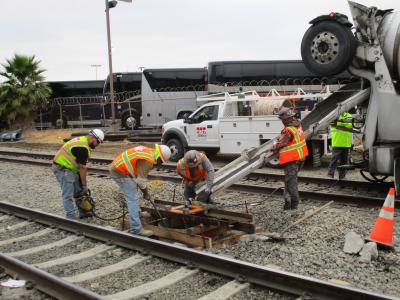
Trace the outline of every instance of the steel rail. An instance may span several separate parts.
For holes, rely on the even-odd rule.
[[[0,265],[5,269],[8,274],[15,276],[34,283],[35,288],[42,291],[47,294],[58,299],[77,300],[107,300],[104,297],[89,290],[83,288],[77,285],[73,284],[51,274],[23,262],[0,252]]]
[[[32,219],[36,222],[50,226],[56,226],[61,229],[105,242],[111,242],[116,245],[133,250],[195,268],[244,281],[264,287],[302,296],[307,295],[314,299],[361,299],[365,300],[374,299],[400,299],[393,296],[381,294],[352,287],[340,285],[317,279],[284,271],[274,269],[242,261],[179,246],[168,243],[130,234],[96,225],[85,223],[51,214],[0,201],[0,211],[27,219]]]
[[[308,200],[330,201],[332,200],[338,203],[370,207],[379,207],[383,205],[385,198],[360,195],[360,193],[344,194],[331,193],[316,191],[299,190],[300,199]],[[273,193],[277,195],[283,195],[283,188],[279,190],[275,187],[263,185],[262,186],[253,184],[243,183],[235,183],[227,189],[242,192],[254,193],[266,195]],[[0,161],[4,161],[12,163],[19,163],[43,166],[51,166],[51,161],[42,161],[10,158],[8,157],[0,157]],[[182,182],[181,178],[176,175],[158,174],[153,172],[148,175],[149,180],[159,180],[172,182],[177,184]],[[109,175],[108,168],[97,166],[99,167],[88,167],[88,172],[105,176]],[[400,206],[400,200],[396,199],[395,203]]]
[[[309,183],[330,186],[334,186],[340,188],[349,188],[371,190],[386,194],[391,187],[393,187],[393,183],[391,182],[373,183],[365,181],[343,180],[337,180],[329,178],[306,176],[298,176],[298,181],[301,183]],[[0,149],[0,155],[15,156],[24,156],[49,160],[53,158],[55,154],[36,152],[13,151]],[[247,176],[248,180],[279,181],[284,181],[284,174],[266,173],[259,171],[254,171]],[[113,161],[111,159],[94,157],[89,160],[94,164],[107,165]],[[172,163],[167,163],[156,167],[159,170],[168,170],[172,172],[176,172],[176,164]],[[214,169],[218,171],[219,167]]]

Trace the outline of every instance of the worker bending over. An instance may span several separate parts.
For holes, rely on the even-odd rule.
[[[87,169],[86,165],[89,158],[91,157],[93,149],[104,141],[104,134],[102,130],[98,129],[92,129],[87,136],[82,136],[74,138],[64,144],[58,151],[53,159],[53,163],[52,170],[61,188],[62,203],[67,218],[76,219],[76,211],[74,202],[74,198],[78,198],[84,194],[88,194],[87,177]],[[79,218],[84,218],[92,215],[87,213],[78,206]]]
[[[298,184],[298,173],[305,159],[308,154],[308,150],[301,124],[295,117],[295,113],[292,108],[282,107],[279,112],[279,117],[285,127],[281,132],[277,142],[271,149],[273,152],[279,151],[279,163],[284,166],[285,182],[285,188],[284,195],[285,201],[283,209],[286,210],[298,208],[299,201]]]
[[[347,112],[343,112],[335,122],[330,131],[331,135],[332,155],[329,165],[328,170],[328,176],[334,179],[334,174],[336,169],[338,165],[344,165],[348,164],[349,158],[350,149],[352,146],[352,131],[353,133],[352,115]],[[339,168],[338,171],[339,176],[339,180],[345,178],[346,173],[346,169]]]
[[[143,198],[150,201],[150,196],[148,188],[147,179],[148,174],[154,165],[158,165],[166,162],[171,157],[171,152],[168,146],[155,144],[154,149],[142,146],[134,147],[123,152],[116,157],[109,167],[111,178],[116,182],[123,192],[128,208],[130,223],[130,233],[145,236],[150,236],[154,233],[152,231],[143,229],[140,219],[140,210],[138,192],[138,186],[143,193]]]
[[[204,192],[205,193],[206,203],[212,203],[211,191],[214,178],[214,168],[210,161],[204,153],[199,152],[195,150],[191,150],[186,153],[182,159],[178,161],[177,166],[177,172],[180,176],[184,178],[185,187],[184,190],[184,198],[185,204],[190,204],[190,199],[194,199],[196,196],[195,188],[197,183],[201,182],[206,180],[206,188]]]

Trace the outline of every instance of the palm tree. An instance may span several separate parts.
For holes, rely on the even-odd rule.
[[[51,89],[44,81],[45,77],[41,74],[46,71],[39,67],[40,61],[36,60],[34,55],[30,56],[15,54],[14,58],[6,60],[7,64],[2,64],[4,71],[0,72],[0,76],[5,77],[5,81],[0,85],[0,119],[3,124],[0,124],[6,127],[17,127],[30,125],[35,117],[35,112],[45,106],[51,94]]]

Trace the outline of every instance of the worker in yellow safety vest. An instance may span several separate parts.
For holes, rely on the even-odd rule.
[[[351,114],[347,112],[343,112],[331,127],[330,130],[331,137],[332,155],[329,165],[328,170],[328,176],[334,179],[335,170],[338,169],[339,179],[344,179],[347,171],[343,168],[336,168],[339,166],[348,164],[349,159],[350,149],[353,144],[352,140],[353,124],[353,119]]]
[[[67,218],[75,219],[77,217],[74,199],[88,193],[87,180],[87,169],[86,165],[88,160],[91,156],[93,151],[98,145],[104,141],[104,132],[99,129],[94,129],[89,131],[88,135],[74,138],[64,144],[57,152],[53,160],[52,170],[61,188],[62,203]],[[78,205],[79,218],[83,218],[91,216],[91,214],[84,212]]]
[[[293,109],[286,107],[282,107],[278,113],[280,119],[285,127],[281,132],[276,144],[274,144],[271,150],[275,152],[279,152],[279,161],[280,165],[284,166],[285,182],[285,186],[284,195],[285,201],[283,209],[287,210],[291,209],[294,210],[298,208],[299,201],[298,184],[298,173],[302,166],[305,159],[308,154],[308,150],[304,134],[300,122],[296,118]]]
[[[191,150],[185,153],[184,158],[178,161],[177,166],[177,172],[184,180],[185,187],[184,188],[184,202],[187,206],[196,196],[196,184],[202,181],[206,181],[206,187],[204,193],[205,203],[212,203],[212,186],[214,178],[214,167],[204,153],[200,152],[196,150]]]
[[[154,148],[150,148],[142,146],[135,147],[127,150],[119,154],[114,160],[109,167],[111,178],[116,182],[123,192],[128,208],[130,223],[130,233],[145,236],[149,236],[153,235],[153,231],[143,229],[140,219],[141,210],[140,210],[138,192],[138,187],[142,190],[144,199],[150,200],[150,196],[147,183],[147,178],[148,174],[155,164],[156,165],[167,162],[171,155],[171,151],[169,147],[165,145],[160,145],[156,144]]]

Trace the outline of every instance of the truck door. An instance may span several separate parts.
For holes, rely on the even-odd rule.
[[[197,111],[191,118],[191,124],[187,127],[188,140],[189,146],[202,147],[210,147],[219,148],[219,141],[218,137],[219,131],[218,124],[218,120],[219,104],[206,106]]]

